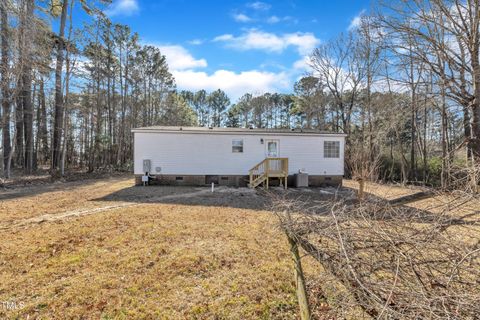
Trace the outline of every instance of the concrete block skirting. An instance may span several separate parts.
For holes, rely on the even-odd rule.
[[[342,186],[343,176],[339,176],[335,175],[334,176],[314,175],[309,175],[308,177],[309,187],[337,187]],[[294,175],[289,175],[288,178],[288,186],[290,187],[294,187],[295,185],[295,179]]]
[[[150,180],[149,184],[158,185],[195,186],[209,186],[213,182],[217,185],[223,186],[240,187],[244,187],[248,186],[249,180],[249,175],[157,175],[152,179]],[[309,187],[319,187],[330,186],[337,187],[342,185],[343,176],[326,176],[314,175],[309,177]],[[141,175],[135,175],[135,185],[142,185]],[[290,175],[288,178],[288,185],[294,187],[294,176]],[[271,179],[270,185],[274,186],[279,184],[275,179]]]
[[[150,180],[149,184],[156,185],[164,185],[187,186],[209,186],[212,182],[216,185],[224,186],[239,187],[246,187],[248,184],[249,176],[225,175],[157,175],[152,179]],[[137,175],[135,177],[135,185],[142,185],[141,176]]]
[[[327,176],[313,175],[308,177],[309,182],[309,186],[320,187],[330,186],[335,187],[341,187],[342,185],[343,180],[343,176]]]

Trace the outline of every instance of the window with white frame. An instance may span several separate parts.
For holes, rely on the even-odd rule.
[[[324,158],[340,158],[340,142],[338,141],[324,141]]]
[[[232,142],[232,153],[243,153],[243,139],[233,139]]]

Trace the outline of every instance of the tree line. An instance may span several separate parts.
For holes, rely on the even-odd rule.
[[[371,178],[404,182],[419,182],[447,187],[452,184],[457,168],[477,168],[480,156],[480,0],[425,0],[382,2],[375,5],[370,14],[364,14],[352,29],[324,42],[312,52],[309,62],[311,72],[295,82],[292,93],[246,93],[233,103],[224,91],[178,91],[164,54],[156,47],[142,44],[138,35],[127,26],[113,23],[102,13],[103,1],[66,0],[62,1],[6,0],[0,4],[1,61],[0,68],[1,116],[3,175],[9,177],[13,168],[22,169],[27,175],[42,167],[49,167],[53,175],[63,175],[66,168],[101,169],[130,169],[133,150],[131,128],[156,125],[186,125],[274,128],[305,128],[348,133],[348,146],[346,152],[348,174],[353,174],[354,162],[371,163],[378,168]],[[91,21],[79,28],[74,22],[77,5],[91,16]]]
[[[169,71],[165,56],[156,47],[141,44],[138,35],[125,25],[113,24],[100,9],[103,3],[71,0],[60,1],[6,0],[0,4],[1,32],[1,71],[2,167],[4,176],[9,177],[14,167],[23,169],[25,174],[30,174],[42,165],[50,167],[53,175],[64,174],[65,166],[86,168],[90,171],[103,167],[122,169],[131,164],[132,150],[131,128],[157,124],[196,125],[196,116],[176,90],[174,79]],[[80,28],[75,28],[74,19],[75,6],[81,6],[92,18],[92,22]],[[53,30],[51,21],[58,21],[58,30]]]
[[[354,175],[359,163],[369,163],[375,170],[367,170],[370,179],[430,184],[446,188],[455,187],[458,180],[467,179],[477,190],[480,178],[480,0],[415,0],[378,2],[370,14],[363,14],[353,29],[321,44],[310,56],[311,74],[296,82],[290,105],[285,98],[279,100],[277,95],[264,95],[252,99],[247,95],[229,110],[230,124],[275,127],[300,127],[348,133],[346,156],[348,176]]]
[[[370,15],[363,15],[352,32],[340,35],[316,48],[310,58],[312,74],[319,79],[322,87],[320,96],[328,93],[332,111],[336,119],[335,128],[348,134],[347,162],[350,170],[360,163],[372,163],[378,170],[368,170],[373,177],[392,181],[415,182],[438,185],[448,189],[467,174],[472,186],[478,189],[480,149],[480,0],[416,0],[382,2],[377,3]]]

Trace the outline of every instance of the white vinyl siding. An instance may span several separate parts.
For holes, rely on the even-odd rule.
[[[151,159],[152,174],[179,175],[248,175],[248,170],[266,158],[266,140],[278,140],[278,157],[284,157],[289,158],[289,174],[295,174],[302,168],[311,175],[343,175],[344,171],[343,155],[344,143],[344,137],[332,135],[289,135],[273,134],[267,135],[263,134],[221,133],[207,133],[203,134],[182,132],[134,132],[134,174],[142,174],[143,164],[143,159]],[[340,158],[324,158],[324,140],[338,142],[340,146]],[[242,153],[232,153],[232,140],[242,140],[244,148]],[[156,168],[160,168],[160,172],[156,172]]]

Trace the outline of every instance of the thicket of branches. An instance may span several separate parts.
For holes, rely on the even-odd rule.
[[[237,101],[233,101],[222,91],[178,91],[164,55],[157,47],[141,45],[138,35],[124,25],[112,24],[102,12],[104,1],[68,0],[62,1],[6,0],[0,4],[1,62],[2,170],[7,177],[14,166],[30,173],[40,166],[50,166],[54,172],[62,173],[65,167],[78,167],[93,170],[106,167],[117,169],[130,167],[132,153],[131,127],[155,125],[185,125],[284,128],[296,127],[343,132],[349,134],[346,155],[348,176],[353,173],[355,154],[359,149],[364,158],[378,161],[378,179],[403,182],[418,182],[454,189],[453,180],[458,174],[468,174],[469,184],[478,186],[477,171],[480,154],[480,0],[425,0],[380,2],[349,31],[321,44],[310,56],[311,72],[294,84],[293,94],[273,93],[246,93]],[[75,23],[75,6],[81,6],[91,17],[90,22],[79,29]]]
[[[295,239],[307,253],[316,259],[347,288],[350,294],[338,302],[339,312],[345,312],[349,307],[360,306],[364,312],[375,318],[382,319],[476,319],[480,313],[480,284],[478,280],[480,276],[480,250],[478,221],[467,217],[455,216],[451,212],[456,206],[460,206],[472,198],[462,194],[443,210],[433,213],[405,206],[392,207],[387,201],[370,198],[359,203],[345,200],[319,202],[314,205],[279,199],[275,199],[277,210],[283,228],[291,238]],[[354,304],[348,297],[353,297]]]

